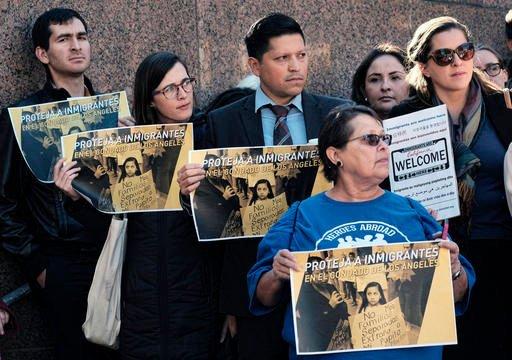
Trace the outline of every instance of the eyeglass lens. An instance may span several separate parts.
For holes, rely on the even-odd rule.
[[[166,98],[171,99],[177,96],[178,90],[180,88],[185,92],[187,93],[191,91],[195,80],[194,78],[186,78],[179,84],[170,84],[166,87],[163,89],[163,93]]]
[[[377,146],[379,143],[381,139],[386,145],[390,145],[391,143],[391,135],[387,134],[382,135],[372,134],[362,135],[362,139],[366,141],[369,145],[373,146]]]
[[[501,64],[498,63],[488,64],[487,66],[483,71],[487,73],[490,76],[497,76],[501,71]]]

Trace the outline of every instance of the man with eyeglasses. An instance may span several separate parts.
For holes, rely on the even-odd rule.
[[[9,252],[19,256],[34,291],[41,293],[51,335],[55,338],[55,359],[109,359],[113,357],[111,350],[89,343],[84,337],[81,326],[84,321],[87,307],[87,297],[98,257],[108,232],[111,216],[100,213],[83,199],[59,190],[55,185],[39,182],[32,174],[25,163],[16,142],[7,110],[3,110],[0,122],[0,163],[2,176],[0,183],[0,223],[2,230],[0,237],[3,247]],[[80,14],[70,9],[54,8],[39,16],[32,29],[33,48],[37,58],[44,66],[47,76],[47,81],[43,88],[14,106],[23,106],[65,100],[71,97],[94,95],[94,89],[83,73],[89,68],[91,55],[87,24]],[[55,168],[56,176],[70,180],[68,172],[73,163],[64,165],[61,160]]]
[[[249,58],[248,62],[253,73],[260,78],[260,85],[254,94],[213,112],[209,116],[210,146],[214,148],[303,144],[317,138],[324,118],[331,109],[348,101],[342,99],[313,95],[304,91],[308,73],[308,56],[305,44],[305,38],[299,24],[293,18],[277,13],[273,13],[259,20],[252,25],[245,38]],[[287,358],[287,346],[281,338],[284,306],[266,315],[256,317],[249,312],[249,303],[246,273],[255,262],[257,249],[260,239],[231,240],[226,244],[220,296],[220,311],[228,315],[227,324],[232,338],[237,334],[239,359],[278,359]],[[197,188],[205,173],[198,164],[189,164],[180,170],[178,179],[182,194],[187,195]],[[291,191],[286,194],[289,203],[303,198],[304,194]]]

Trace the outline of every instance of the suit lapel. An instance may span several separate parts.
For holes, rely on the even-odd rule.
[[[260,146],[264,145],[264,141],[263,134],[262,124],[260,115],[255,113],[255,94],[248,96],[246,100],[243,104],[240,113],[240,121],[242,122],[242,126],[247,143],[248,146]]]
[[[317,138],[321,127],[320,111],[318,107],[318,103],[316,99],[311,95],[306,92],[302,92],[302,101],[306,131],[308,141],[312,139]]]

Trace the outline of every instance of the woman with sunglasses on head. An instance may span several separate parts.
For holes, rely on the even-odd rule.
[[[216,311],[215,248],[198,243],[192,218],[184,211],[158,212],[134,213],[128,215],[127,246],[123,271],[120,351],[122,359],[206,359],[214,357],[218,341]],[[148,56],[137,68],[134,90],[134,112],[137,125],[156,124],[177,124],[193,121],[194,89],[194,78],[190,76],[185,63],[172,53],[160,52]]]
[[[251,311],[257,315],[267,314],[282,301],[289,302],[284,324],[283,336],[290,346],[290,359],[302,358],[296,355],[291,306],[288,292],[290,269],[298,270],[297,264],[291,251],[311,251],[338,248],[433,239],[436,233],[441,230],[440,226],[418,202],[384,190],[379,185],[388,175],[388,161],[391,136],[384,133],[381,121],[372,109],[358,104],[335,108],[328,114],[319,137],[319,154],[324,167],[324,174],[327,179],[334,182],[334,187],[330,190],[293,204],[290,208],[270,230],[259,245],[257,262],[248,273],[248,282]],[[441,359],[442,346],[355,352],[303,357],[309,359]],[[461,312],[465,307],[463,300],[474,280],[474,274],[471,266],[464,258],[460,257],[457,245],[449,241],[441,241],[441,246],[450,250],[452,273],[458,274],[452,283],[457,312]],[[392,231],[376,231],[373,226],[378,224]],[[420,311],[421,303],[417,302]]]
[[[379,116],[382,120],[388,118],[391,109],[403,100],[408,97],[410,88],[406,78],[407,73],[405,65],[406,61],[405,52],[397,46],[389,43],[382,43],[373,48],[362,61],[357,68],[354,74],[352,82],[352,100],[359,104],[371,107]]]
[[[391,113],[391,117],[405,114],[445,103],[449,114],[460,200],[461,216],[451,222],[450,235],[460,244],[462,253],[472,262],[478,274],[479,280],[472,294],[470,306],[467,313],[459,321],[459,346],[446,349],[471,358],[483,343],[496,354],[510,357],[510,348],[504,349],[510,345],[510,331],[507,330],[511,315],[506,299],[495,284],[504,281],[508,273],[508,257],[512,235],[512,222],[506,202],[503,178],[503,163],[505,152],[512,140],[512,110],[507,109],[502,91],[479,71],[473,69],[474,51],[467,27],[451,17],[438,17],[419,26],[407,48],[408,59],[414,65],[409,74],[409,80],[417,95],[394,108]]]
[[[507,87],[507,83],[509,80],[509,76],[508,72],[505,68],[503,59],[499,53],[491,47],[482,45],[478,45],[476,48],[475,58],[474,63],[475,67],[484,72],[486,76],[500,88]]]

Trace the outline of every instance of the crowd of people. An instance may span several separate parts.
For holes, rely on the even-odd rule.
[[[437,17],[419,25],[405,50],[389,42],[375,46],[354,71],[351,100],[314,94],[305,90],[309,62],[305,34],[294,18],[274,12],[256,21],[245,35],[249,67],[259,81],[246,88],[228,89],[201,112],[194,102],[195,79],[184,60],[171,52],[150,53],[138,66],[133,85],[133,118],[119,118],[119,126],[157,124],[194,123],[194,149],[306,144],[316,138],[325,177],[335,185],[331,190],[306,198],[299,192],[286,195],[291,207],[263,238],[246,238],[213,243],[198,243],[191,211],[190,193],[210,185],[210,203],[234,203],[237,190],[253,204],[274,197],[269,180],[259,180],[251,190],[241,182],[236,190],[206,176],[202,164],[187,164],[177,171],[183,211],[132,213],[128,215],[127,245],[122,280],[119,349],[115,351],[87,342],[81,328],[87,309],[87,296],[97,261],[109,229],[111,217],[98,211],[73,188],[72,181],[85,169],[59,159],[53,168],[53,184],[38,182],[27,166],[17,144],[6,107],[0,121],[0,243],[7,252],[18,256],[32,289],[42,301],[49,331],[55,340],[55,359],[302,359],[296,352],[289,282],[291,270],[299,270],[293,251],[319,250],[317,241],[331,228],[356,222],[381,222],[400,230],[401,236],[386,239],[388,243],[436,239],[442,228],[420,203],[388,191],[389,135],[384,133],[385,120],[445,103],[448,110],[462,214],[451,223],[449,240],[442,240],[440,246],[449,250],[455,308],[458,318],[458,345],[444,348],[445,359],[472,358],[482,347],[497,360],[511,357],[509,322],[512,318],[500,283],[506,282],[509,241],[512,236],[512,220],[505,197],[503,161],[512,138],[512,109],[507,107],[503,89],[510,86],[512,60],[507,62],[494,48],[473,43],[468,28],[453,17]],[[92,61],[87,22],[77,11],[56,7],[39,16],[32,29],[33,51],[46,70],[47,81],[43,88],[13,106],[26,106],[97,94],[85,74]],[[340,318],[348,323],[347,299],[330,284],[312,284],[306,291],[319,302],[318,315],[309,313],[311,326],[302,325],[298,331],[313,339],[326,326],[335,327]],[[316,359],[442,359],[442,346],[417,347],[310,356]],[[350,289],[350,304],[360,310],[387,302],[380,285],[373,282],[364,289]],[[142,173],[136,158],[127,158],[119,167],[122,180]],[[15,328],[12,312],[0,302],[0,335]],[[506,16],[507,44],[512,52],[512,9]],[[334,239],[332,247],[338,247],[343,239]],[[354,233],[354,238],[364,238],[364,233]]]

